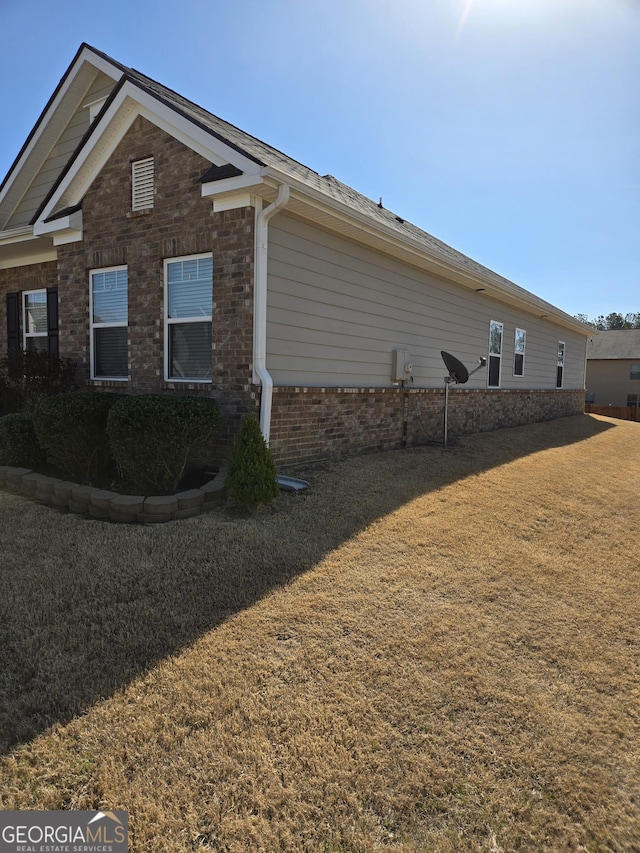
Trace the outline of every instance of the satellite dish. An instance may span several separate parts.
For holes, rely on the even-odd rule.
[[[441,351],[441,355],[449,374],[444,380],[445,390],[444,433],[444,448],[448,449],[447,437],[448,431],[448,409],[449,385],[454,383],[459,384],[465,384],[471,375],[486,366],[487,359],[483,356],[478,359],[478,366],[470,373],[462,362],[446,351]]]
[[[465,365],[454,356],[445,351],[441,351],[441,355],[452,381],[459,384],[465,384],[469,378],[469,373]]]

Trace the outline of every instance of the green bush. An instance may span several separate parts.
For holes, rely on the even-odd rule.
[[[0,361],[0,415],[20,411],[32,411],[40,400],[47,396],[71,391],[75,386],[77,363],[69,359],[63,359],[38,350],[28,350],[16,349],[8,352]]]
[[[45,455],[37,440],[32,417],[29,413],[10,413],[0,418],[0,464],[20,467],[37,468],[45,463]]]
[[[33,417],[37,439],[45,452],[49,462],[77,481],[98,483],[113,467],[113,459],[109,447],[106,432],[107,417],[110,409],[122,396],[105,392],[80,391],[46,397],[35,408]]]
[[[240,433],[233,448],[228,472],[225,483],[232,501],[247,509],[254,509],[273,500],[278,494],[278,486],[276,480],[276,469],[270,451],[263,438],[258,421],[254,416],[248,416],[243,421]]]
[[[110,411],[107,428],[110,445],[121,475],[128,484],[144,491],[152,490],[166,492],[175,491],[187,467],[195,463],[208,452],[219,425],[219,414],[215,402],[209,398],[179,397],[164,395],[141,395],[122,398]]]

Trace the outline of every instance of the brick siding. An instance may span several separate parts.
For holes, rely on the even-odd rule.
[[[333,459],[359,452],[436,443],[443,441],[444,393],[443,389],[354,389],[274,387],[270,448],[279,465],[323,459]],[[584,406],[584,391],[534,390],[530,391],[470,390],[451,388],[449,398],[448,434],[451,439],[457,435],[519,425],[582,413]]]
[[[256,395],[251,386],[253,351],[253,292],[254,208],[246,208],[214,213],[210,199],[202,199],[199,179],[212,164],[143,118],[139,116],[89,189],[83,201],[83,241],[61,246],[58,251],[58,274],[61,354],[78,360],[89,378],[89,270],[126,264],[129,284],[129,382],[95,382],[88,384],[136,393],[167,392],[213,396],[222,410],[223,445],[229,444],[243,414],[256,411]],[[213,252],[214,264],[212,383],[164,382],[164,259]],[[148,156],[154,156],[155,178],[154,207],[147,211],[131,211],[131,162]]]

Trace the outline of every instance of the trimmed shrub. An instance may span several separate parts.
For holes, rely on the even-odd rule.
[[[35,408],[33,417],[37,439],[45,452],[49,462],[74,479],[83,482],[97,483],[112,469],[113,463],[106,432],[107,416],[112,407],[122,396],[105,392],[79,391],[71,393],[55,395],[44,399]]]
[[[0,361],[0,414],[21,411],[32,411],[40,400],[47,396],[71,391],[75,386],[77,365],[74,361],[53,356],[44,351],[16,349],[8,352]]]
[[[279,491],[276,479],[276,470],[271,453],[262,435],[258,420],[253,416],[248,416],[243,421],[240,433],[235,443],[230,460],[230,464],[225,483],[232,501],[247,509],[254,509],[271,501],[277,496]]]
[[[21,467],[36,468],[44,464],[46,460],[45,455],[37,440],[32,417],[29,413],[11,413],[0,418],[0,464]]]
[[[185,397],[152,394],[124,397],[110,410],[107,427],[110,446],[122,478],[130,485],[144,491],[172,492],[176,489],[188,466],[194,464],[206,454],[219,427],[219,412],[215,403],[211,398]]]

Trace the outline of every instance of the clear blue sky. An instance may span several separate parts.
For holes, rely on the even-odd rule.
[[[5,174],[81,42],[86,41],[116,59],[143,72],[323,174],[330,173],[425,230],[573,315],[640,311],[640,0],[179,0],[0,0],[0,173]]]

